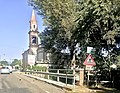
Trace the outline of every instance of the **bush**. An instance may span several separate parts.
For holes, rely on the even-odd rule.
[[[29,70],[37,71],[41,71],[46,72],[47,71],[47,67],[37,66],[31,66],[33,67],[29,66],[26,68]]]

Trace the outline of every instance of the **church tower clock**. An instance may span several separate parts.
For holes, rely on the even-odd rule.
[[[29,22],[30,22],[30,26],[29,37],[29,50],[30,54],[36,55],[37,54],[38,42],[38,35],[39,31],[38,33],[38,27],[36,17],[34,10],[33,9],[31,18]]]

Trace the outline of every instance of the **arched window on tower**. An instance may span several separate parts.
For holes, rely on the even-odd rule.
[[[34,35],[32,38],[32,43],[35,44],[37,43],[37,39]]]
[[[35,25],[33,25],[33,26],[35,30]]]

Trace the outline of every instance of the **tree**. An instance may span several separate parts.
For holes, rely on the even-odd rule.
[[[67,47],[69,48],[70,52],[68,55],[70,55],[71,60],[72,60],[76,44],[79,43],[81,48],[82,53],[79,55],[80,60],[84,61],[86,57],[86,48],[87,46],[91,46],[95,48],[96,49],[94,57],[97,63],[98,68],[109,68],[110,63],[111,65],[111,60],[116,59],[116,56],[119,55],[118,51],[115,51],[116,46],[116,42],[117,43],[115,38],[118,37],[118,34],[120,30],[120,22],[119,18],[120,14],[119,8],[120,10],[120,1],[118,0],[29,0],[30,4],[35,7],[35,8],[41,16],[42,15],[45,21],[46,25],[47,26],[45,30],[42,34],[43,42],[42,42],[46,49],[50,51],[53,55],[56,60],[54,62],[58,61],[57,65],[59,62],[58,60],[62,55],[61,51]],[[101,53],[102,48],[109,52],[107,57],[103,57]],[[102,65],[103,67],[100,66]]]
[[[44,25],[48,26],[47,27],[53,28],[57,28],[61,29],[60,28],[65,31],[67,32],[71,30],[72,28],[73,30],[73,28],[76,23],[75,21],[78,15],[78,12],[76,12],[77,5],[75,1],[76,0],[55,0],[57,1],[51,0],[29,0],[29,3],[33,6],[34,6],[36,10],[37,10],[39,14],[43,16],[44,21]]]
[[[75,28],[76,24],[75,19],[76,21],[78,14],[79,16],[79,12],[77,12],[78,2],[75,2],[75,0],[55,0],[57,1],[51,0],[36,0],[38,1],[34,0],[29,0],[29,3],[33,6],[34,6],[36,10],[37,10],[39,14],[43,16],[44,21],[44,25],[46,25],[47,26],[45,30],[42,34],[43,42],[42,42],[46,49],[50,51],[51,53],[52,51],[53,56],[57,55],[62,57],[64,55],[60,52],[64,49],[66,49],[66,47],[73,47],[73,45],[72,43],[74,40],[71,41],[71,35],[72,37],[71,31]],[[71,54],[71,60],[73,56],[73,53],[74,49],[71,49],[71,51],[70,56]],[[58,58],[59,57],[54,57],[57,62]]]
[[[11,64],[11,66],[19,65],[20,67],[21,63],[21,60],[15,59],[14,59]]]
[[[77,21],[79,21],[76,29],[73,33],[73,38],[75,38],[80,42],[81,46],[85,47],[86,46],[91,46],[95,48],[96,50],[95,57],[96,63],[97,61],[97,66],[100,68],[109,68],[111,63],[111,58],[113,59],[115,56],[114,48],[116,47],[116,42],[115,37],[117,37],[120,30],[120,25],[119,21],[120,22],[119,16],[120,12],[118,11],[120,7],[119,8],[120,1],[116,0],[115,1],[113,0],[81,0],[81,7],[82,7],[80,11],[81,11],[80,14],[81,12],[80,16]],[[109,53],[107,57],[105,59],[101,54],[101,50],[102,48],[106,49]],[[80,39],[78,38],[81,37]],[[113,56],[114,54],[114,57]]]
[[[6,61],[0,61],[1,66],[7,66],[8,64],[8,62]]]

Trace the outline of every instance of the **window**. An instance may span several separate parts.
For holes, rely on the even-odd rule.
[[[35,25],[32,26],[35,28]]]
[[[34,35],[32,38],[32,43],[35,44],[37,43],[37,39]]]

